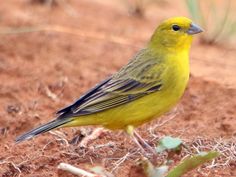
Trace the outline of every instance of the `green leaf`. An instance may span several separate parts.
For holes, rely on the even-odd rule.
[[[169,136],[167,136],[163,138],[159,141],[159,145],[156,147],[156,151],[159,153],[160,153],[166,150],[177,150],[179,149],[181,144],[182,144],[182,140],[178,138],[174,138]]]
[[[205,163],[219,156],[220,154],[218,152],[214,151],[209,151],[211,152],[202,152],[198,154],[188,158],[184,159],[180,164],[175,167],[168,173],[167,177],[179,177],[191,170],[192,170]]]

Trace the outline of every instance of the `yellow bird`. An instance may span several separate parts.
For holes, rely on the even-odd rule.
[[[189,19],[185,17],[175,17],[166,20],[159,25],[144,49],[141,49],[131,60],[127,65],[123,67],[117,72],[97,85],[82,96],[73,104],[58,111],[56,119],[30,131],[16,139],[16,143],[24,140],[29,139],[37,135],[51,130],[55,128],[80,126],[91,125],[100,125],[106,128],[114,130],[118,129],[122,129],[132,136],[138,145],[135,135],[140,138],[134,131],[135,127],[151,120],[167,112],[176,104],[183,94],[189,79],[189,53],[193,35],[204,31]]]

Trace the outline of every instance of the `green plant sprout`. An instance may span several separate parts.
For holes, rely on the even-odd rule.
[[[207,152],[200,152],[197,154],[186,157],[178,164],[170,170],[168,172],[169,166],[169,164],[165,162],[163,165],[155,167],[150,161],[146,159],[142,159],[140,164],[144,171],[147,177],[165,177],[163,176],[170,177],[179,177],[194,169],[195,169],[201,165],[212,160],[220,155],[220,153],[215,151],[211,151]],[[157,153],[162,153],[165,151],[169,154],[175,152],[176,154],[179,152],[175,151],[181,149],[181,146],[183,146],[183,141],[178,138],[173,138],[169,136],[166,136],[161,139],[156,147]]]

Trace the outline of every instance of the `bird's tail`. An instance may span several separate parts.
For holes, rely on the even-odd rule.
[[[31,139],[33,137],[39,134],[50,131],[51,130],[59,127],[67,123],[72,121],[73,120],[68,118],[66,119],[57,119],[40,126],[20,136],[16,138],[16,143],[19,143],[25,140]]]

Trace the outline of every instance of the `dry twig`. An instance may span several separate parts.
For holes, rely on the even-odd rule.
[[[64,170],[76,175],[81,175],[87,177],[105,177],[105,176],[94,174],[79,168],[73,166],[69,164],[64,163],[60,163],[58,166],[58,169]]]
[[[84,136],[84,140],[83,138],[82,140],[79,145],[79,146],[83,148],[87,147],[88,143],[93,140],[99,137],[103,132],[108,131],[103,129],[103,128],[96,128],[91,134],[85,137]]]

